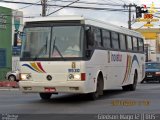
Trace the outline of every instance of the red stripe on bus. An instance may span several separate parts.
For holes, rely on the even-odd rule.
[[[45,73],[46,73],[41,65],[41,63],[39,61],[37,64],[40,69]]]

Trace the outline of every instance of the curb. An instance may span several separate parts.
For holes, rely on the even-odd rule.
[[[12,81],[3,81],[1,82],[0,83],[0,87],[6,87],[19,88],[18,82]]]

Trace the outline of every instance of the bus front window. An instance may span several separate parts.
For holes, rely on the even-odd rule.
[[[66,58],[64,57],[82,57],[82,53],[83,47],[82,49],[83,34],[83,30],[81,26],[56,26],[58,27],[53,27],[52,33],[51,52],[51,57],[53,58],[57,57],[56,58],[62,57]]]
[[[26,38],[23,41],[21,57],[24,58],[48,58],[49,56],[49,47],[51,32],[51,28],[47,27],[35,27],[33,28],[26,28],[24,32],[25,34],[24,38]]]
[[[84,31],[82,26],[55,26],[51,27],[39,27],[25,28],[25,39],[23,42],[22,49],[21,58],[72,58],[83,57],[83,47]]]

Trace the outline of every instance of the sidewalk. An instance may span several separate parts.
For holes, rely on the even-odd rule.
[[[3,80],[4,81],[0,81],[0,89],[3,88],[7,88],[5,87],[10,88],[19,88],[18,82],[13,81]]]

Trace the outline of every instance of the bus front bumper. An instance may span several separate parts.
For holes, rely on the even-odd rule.
[[[68,81],[64,82],[52,83],[37,82],[29,81],[20,81],[19,83],[20,89],[22,92],[27,93],[87,93],[91,92],[87,90],[87,87],[85,87],[85,82],[83,81]]]

